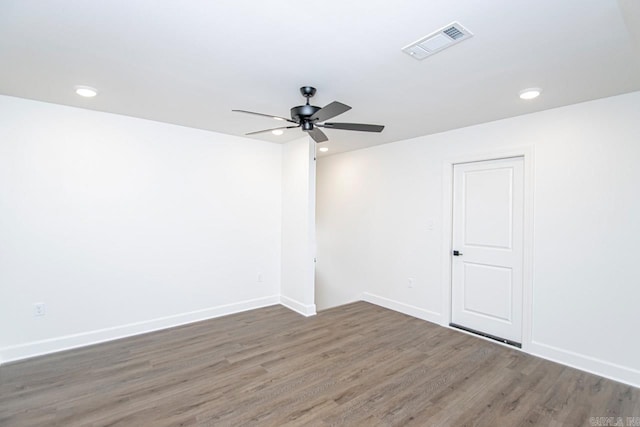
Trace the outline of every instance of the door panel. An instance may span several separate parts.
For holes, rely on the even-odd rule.
[[[511,186],[513,179],[513,170],[509,167],[489,170],[469,171],[463,175],[464,197],[465,221],[464,244],[483,247],[512,248],[512,200],[513,192]]]
[[[459,251],[460,256],[452,256],[452,323],[493,336],[519,343],[522,338],[522,312],[523,200],[524,186],[522,157],[454,165],[453,230],[453,249]]]
[[[509,268],[464,262],[463,299],[463,311],[486,316],[491,318],[508,322],[512,322],[512,270]],[[487,295],[492,295],[492,298],[486,298]]]

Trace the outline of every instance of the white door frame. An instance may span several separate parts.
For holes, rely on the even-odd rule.
[[[470,153],[445,160],[443,166],[442,181],[443,185],[442,248],[442,288],[441,325],[450,328],[451,317],[452,273],[452,264],[453,198],[453,169],[455,164],[485,161],[516,157],[523,157],[524,163],[524,200],[523,237],[523,265],[522,350],[528,352],[532,339],[533,277],[533,242],[534,166],[534,145],[518,146],[484,152]]]

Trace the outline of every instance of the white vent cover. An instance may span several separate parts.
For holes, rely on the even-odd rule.
[[[437,31],[430,34],[402,48],[402,51],[416,59],[421,60],[469,38],[473,36],[471,32],[457,22],[453,22]]]

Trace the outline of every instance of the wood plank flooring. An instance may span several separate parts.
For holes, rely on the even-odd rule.
[[[342,426],[513,426],[532,425],[555,426],[590,426],[594,417],[640,417],[640,390],[544,360],[489,342],[362,302],[327,310],[307,319],[280,306],[275,306],[130,338],[0,366],[0,426]]]

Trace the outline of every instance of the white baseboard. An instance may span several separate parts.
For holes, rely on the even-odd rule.
[[[640,387],[640,371],[629,367],[619,365],[596,358],[534,341],[527,346],[527,352],[533,355],[574,368],[607,378],[636,387]]]
[[[439,324],[441,323],[441,314],[425,309],[373,294],[366,292],[364,292],[362,296],[363,301],[364,301],[377,305],[414,317],[431,322]]]
[[[281,298],[277,295],[266,297],[258,298],[181,314],[140,322],[92,331],[7,347],[0,349],[0,363],[5,363],[90,345],[173,327],[254,309],[279,304]]]
[[[298,301],[288,297],[284,296],[280,296],[280,304],[294,311],[307,317],[311,316],[316,315],[316,308],[315,304],[304,304]]]
[[[0,349],[0,364],[29,358],[141,334],[264,307],[280,304],[304,316],[312,316],[316,314],[315,304],[305,304],[285,296],[274,295],[205,309],[157,319],[45,340],[7,347]],[[640,387],[640,371],[635,369],[537,342],[532,342],[525,346],[527,353],[555,362],[633,386]],[[442,316],[438,313],[366,292],[361,296],[364,301],[424,320],[440,324]]]

